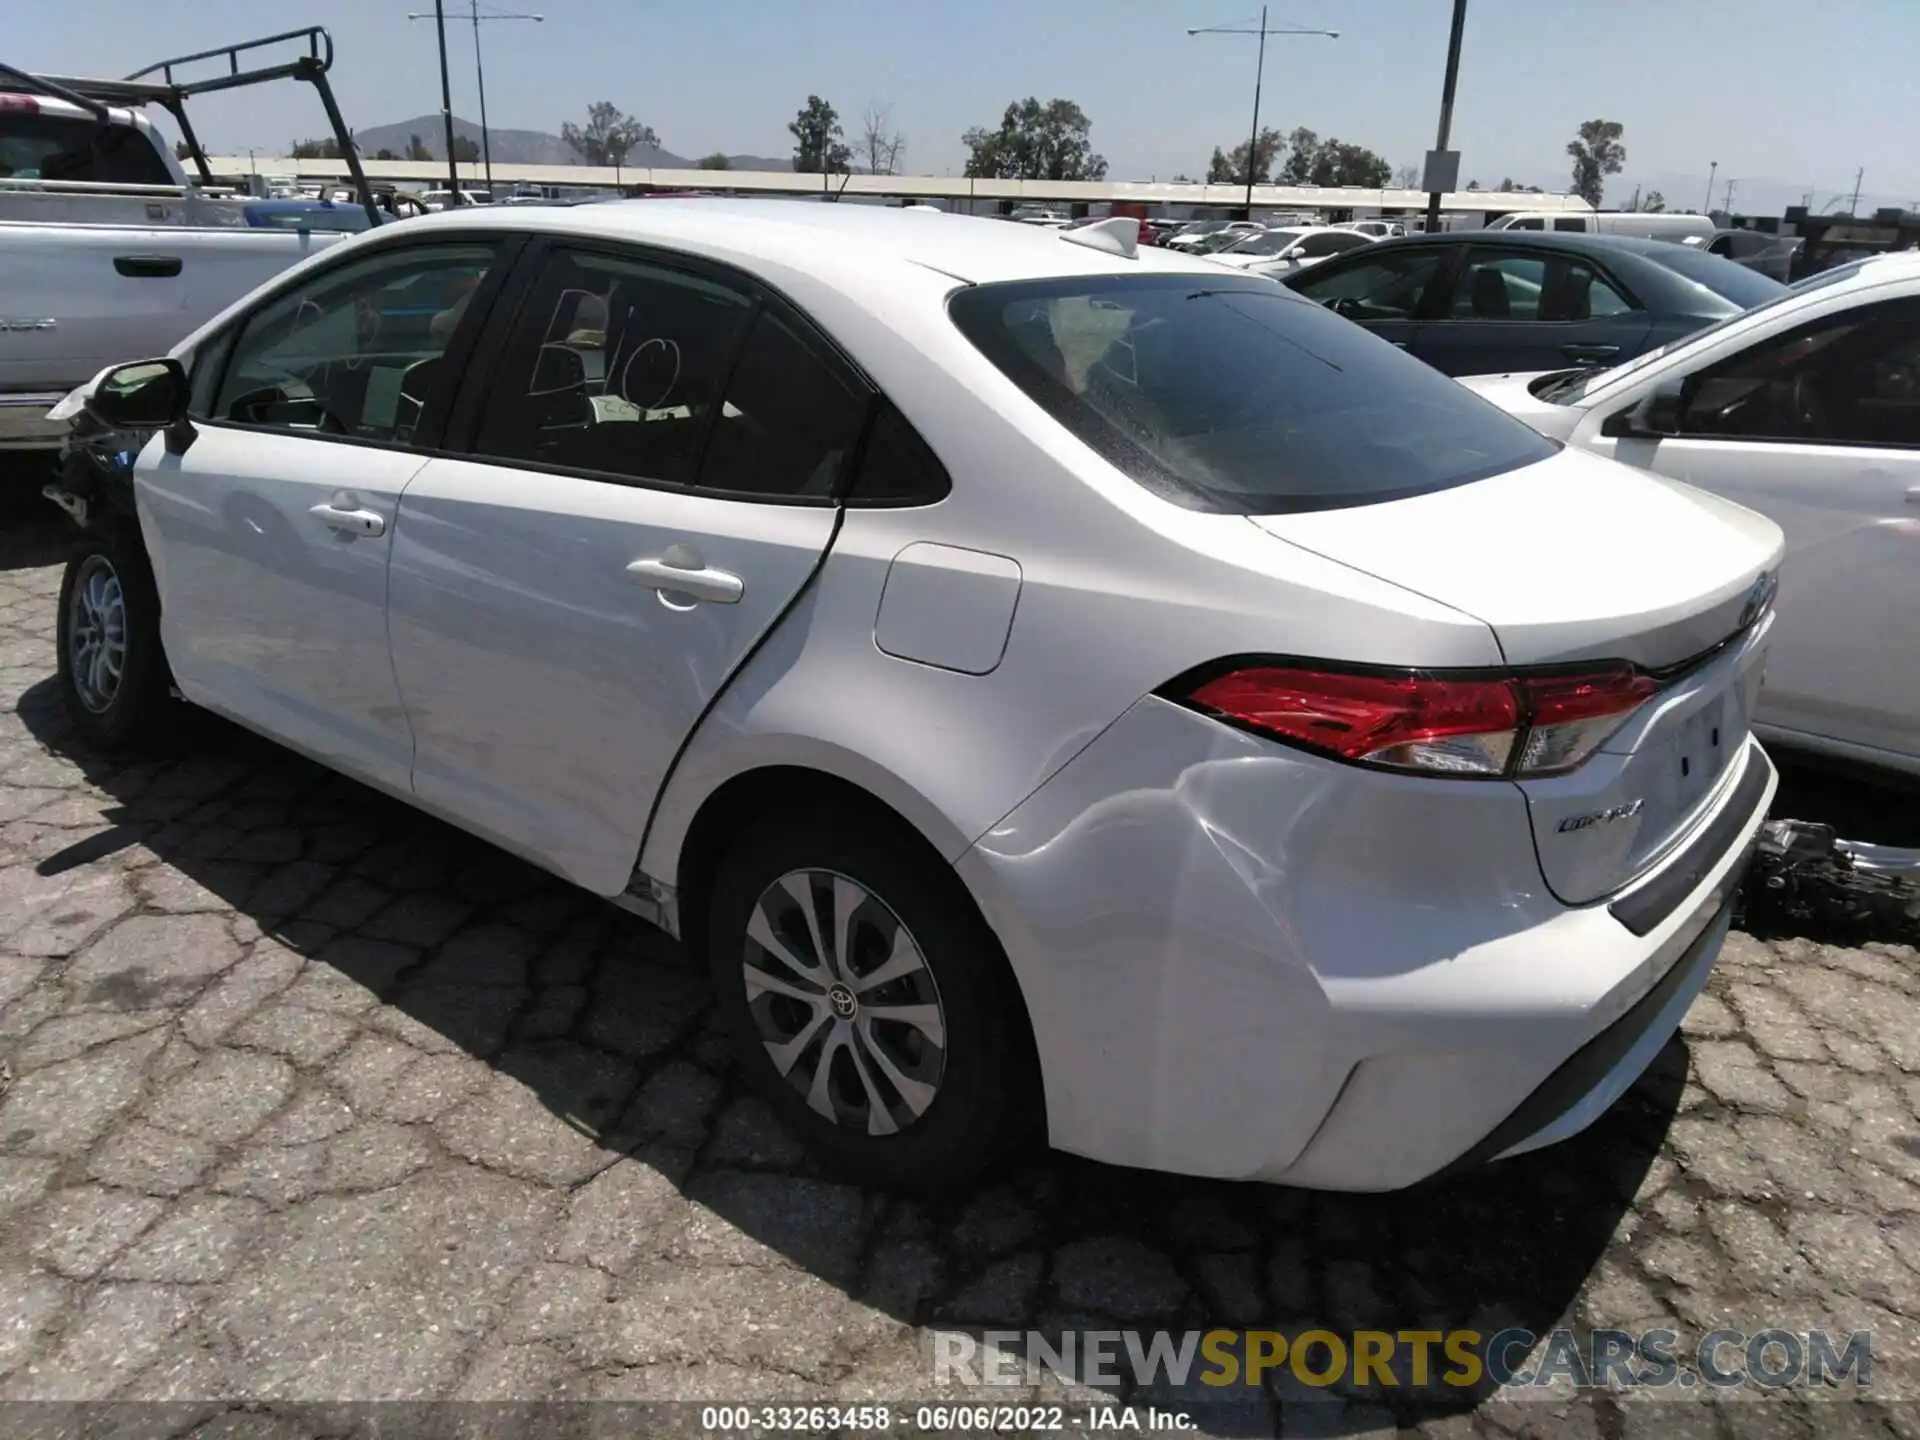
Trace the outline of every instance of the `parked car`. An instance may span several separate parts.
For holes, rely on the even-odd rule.
[[[1611,236],[1552,233],[1468,231],[1379,241],[1281,281],[1452,375],[1622,361],[1782,293],[1784,287],[1750,269],[1686,246]]]
[[[1402,222],[1379,219],[1364,219],[1344,223],[1340,228],[1350,229],[1374,238],[1395,238],[1403,236],[1407,233],[1406,225]]]
[[[59,685],[81,738],[114,749],[155,733],[178,693],[666,925],[708,969],[745,1078],[838,1169],[871,1182],[948,1185],[1033,1126],[1057,1147],[1117,1163],[1328,1188],[1384,1189],[1563,1138],[1601,1114],[1666,1042],[1721,947],[1733,888],[1776,781],[1745,720],[1771,631],[1766,586],[1782,543],[1772,522],[1699,493],[1553,444],[1432,370],[1271,282],[1130,243],[1123,226],[1064,231],[858,206],[718,200],[450,212],[368,232],[226,311],[167,358],[111,369],[83,400],[97,424],[153,433],[130,466],[62,499],[87,519],[59,596]]]
[[[1794,280],[1794,261],[1803,244],[1800,237],[1740,229],[1722,229],[1707,237],[1690,237],[1685,243],[1695,244],[1708,253],[1724,257],[1768,276],[1784,284]]]
[[[365,210],[357,205],[337,204],[329,200],[265,199],[244,204],[243,211],[248,225],[252,227],[327,232],[357,233],[370,228],[371,222]],[[383,220],[393,218],[383,214]]]
[[[1335,256],[1373,243],[1373,237],[1351,230],[1328,227],[1296,227],[1270,229],[1249,235],[1211,254],[1216,262],[1266,275],[1286,274]]]
[[[1920,774],[1920,430],[1920,252],[1875,257],[1812,277],[1769,303],[1618,367],[1588,372],[1478,377],[1463,382],[1553,438],[1708,490],[1772,517],[1787,535],[1776,640],[1756,721],[1771,740]]]
[[[164,60],[124,80],[53,79],[0,63],[0,294],[7,298],[0,322],[0,449],[57,455],[67,427],[49,416],[63,395],[111,362],[165,351],[253,286],[340,239],[343,229],[251,224],[244,208],[257,202],[217,191],[203,155],[195,154],[193,179],[142,109],[151,105],[181,115],[194,96],[296,78],[314,86],[342,147],[352,144],[330,89],[332,45],[324,30],[313,27],[221,49],[227,69],[194,81],[173,81],[174,67],[204,68],[205,55]],[[298,64],[256,65],[254,52],[270,47],[283,62],[297,41],[306,45]],[[359,199],[367,222],[384,212],[364,189]]]
[[[1168,248],[1187,253],[1202,253],[1236,243],[1239,238],[1263,232],[1266,227],[1261,223],[1252,221],[1200,220],[1190,222],[1164,242]]]
[[[1703,241],[1712,237],[1716,228],[1711,218],[1704,215],[1681,213],[1629,211],[1625,212],[1521,212],[1501,216],[1489,224],[1488,229],[1496,231],[1516,230],[1567,233],[1604,234],[1670,242],[1683,242],[1689,239]]]

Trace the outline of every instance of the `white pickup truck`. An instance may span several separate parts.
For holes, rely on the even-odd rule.
[[[303,228],[257,219],[251,197],[218,191],[186,118],[183,101],[190,95],[288,77],[315,83],[337,132],[344,132],[326,78],[332,42],[316,27],[161,63],[124,82],[58,79],[0,66],[0,450],[57,450],[68,427],[47,414],[64,395],[115,362],[163,354],[207,319],[271,276],[343,238],[342,228]],[[201,174],[191,182],[165,138],[140,111],[153,104],[173,113]],[[242,71],[243,52],[303,41],[306,50],[287,63]],[[350,161],[364,210],[360,228],[394,217],[378,207],[355,161]],[[175,69],[211,59],[227,62],[210,80],[176,80]]]

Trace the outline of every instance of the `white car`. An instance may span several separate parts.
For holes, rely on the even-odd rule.
[[[1336,228],[1349,229],[1376,239],[1400,237],[1407,233],[1405,223],[1374,219],[1364,219],[1344,223]]]
[[[1210,220],[1192,222],[1162,242],[1164,246],[1180,252],[1204,252],[1214,245],[1238,243],[1237,239],[1227,239],[1223,237],[1245,237],[1264,233],[1267,227],[1259,222]]]
[[[1468,377],[1461,382],[1558,441],[1703,488],[1770,516],[1784,529],[1789,547],[1780,582],[1780,620],[1756,722],[1763,735],[1785,744],[1920,774],[1920,254],[1908,252],[1859,261],[1818,275],[1771,301],[1608,370]]]
[[[59,680],[79,734],[104,747],[150,734],[179,694],[662,923],[708,966],[746,1078],[839,1169],[865,1180],[937,1185],[974,1170],[1031,1124],[1058,1147],[1121,1165],[1374,1191],[1558,1140],[1590,1123],[1641,1073],[1706,979],[1775,776],[1746,721],[1768,641],[1779,529],[1737,506],[1555,446],[1391,345],[1275,284],[1137,245],[1126,219],[1066,232],[869,207],[705,200],[449,212],[357,237],[218,317],[171,357],[109,371],[86,402],[95,422],[154,433],[124,478],[68,500],[88,517],[59,599]]]
[[[1375,237],[1343,228],[1291,226],[1269,229],[1252,235],[1209,256],[1214,262],[1265,274],[1287,274],[1338,254],[1373,243]]]

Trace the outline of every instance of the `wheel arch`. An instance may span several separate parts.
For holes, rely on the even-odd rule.
[[[863,783],[847,773],[789,759],[742,767],[706,791],[697,804],[671,817],[671,830],[663,833],[659,815],[643,849],[642,872],[674,885],[679,935],[690,955],[705,955],[707,916],[714,885],[729,844],[752,818],[775,808],[814,805],[864,812],[920,843],[928,863],[944,867],[987,934],[993,936],[996,963],[1008,988],[1019,1028],[1019,1051],[1045,1122],[1042,1068],[1026,996],[986,907],[953,862],[971,843],[910,785],[853,756],[852,770],[872,770],[883,776],[882,788]]]

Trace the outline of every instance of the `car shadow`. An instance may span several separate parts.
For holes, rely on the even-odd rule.
[[[1556,1147],[1402,1193],[1348,1196],[1126,1171],[1054,1153],[1025,1156],[968,1192],[916,1198],[852,1194],[813,1167],[758,1102],[740,1093],[711,1014],[705,974],[666,935],[500,851],[217,719],[197,715],[175,754],[127,764],[91,753],[65,720],[51,679],[32,686],[18,704],[24,723],[47,748],[78,763],[108,804],[100,826],[38,862],[44,876],[82,869],[137,844],[280,943],[375,993],[417,1038],[473,1057],[523,1085],[546,1110],[598,1144],[603,1166],[630,1153],[748,1237],[889,1317],[998,1344],[989,1332],[1244,1329],[1494,1333],[1517,1327],[1540,1334],[1577,1320],[1576,1301],[1642,1187],[1681,1097],[1688,1056],[1677,1038],[1620,1103],[1584,1135]],[[1223,1392],[1150,1375],[1121,1386],[1131,1403],[1172,1403],[1206,1415],[1215,1434],[1272,1434],[1292,1407],[1306,1406],[1326,1434],[1380,1421],[1354,1400],[1385,1407],[1403,1423],[1477,1403],[1493,1382],[1412,1389],[1295,1384],[1284,1369],[1256,1389]],[[684,1098],[684,1115],[645,1101],[665,1076]],[[931,1359],[902,1384],[933,1380]],[[865,1237],[840,1243],[843,1221]]]
[[[78,532],[63,520],[58,510],[41,493],[41,487],[52,478],[50,466],[0,452],[0,572],[62,564],[73,547]]]

